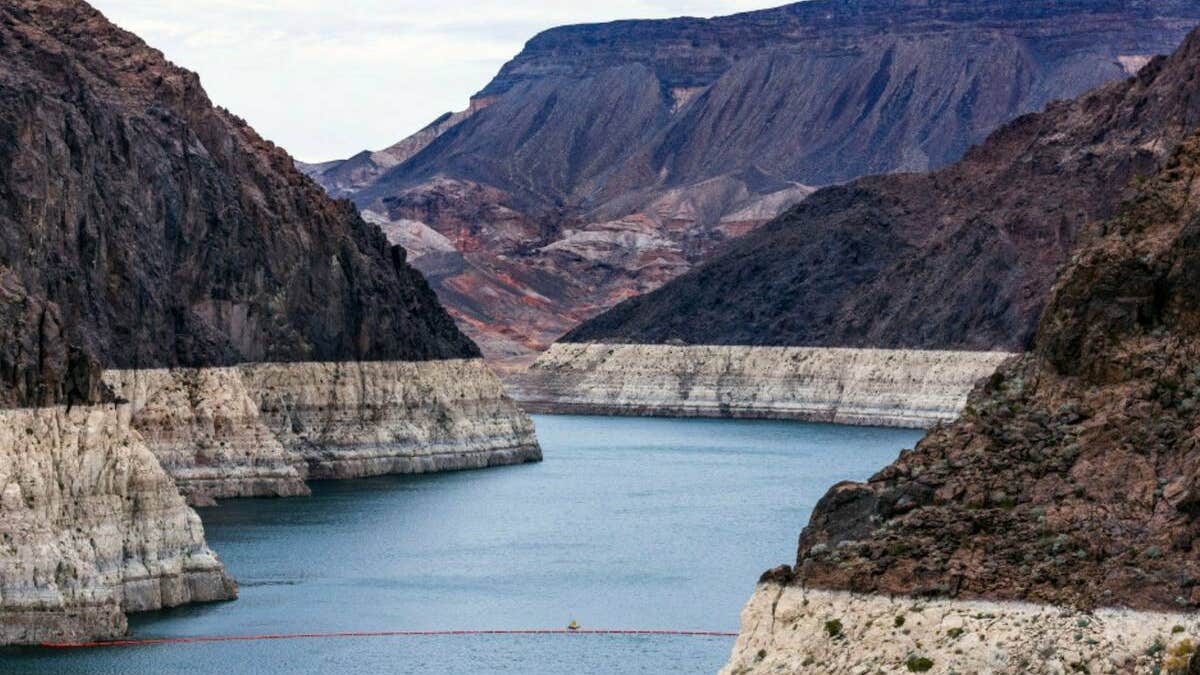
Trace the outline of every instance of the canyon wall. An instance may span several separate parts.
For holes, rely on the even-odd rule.
[[[126,628],[125,612],[153,610],[194,602],[225,600],[236,597],[236,587],[204,540],[200,517],[188,506],[130,422],[130,407],[107,404],[0,410],[0,588],[0,644],[107,639],[122,637]]]
[[[304,479],[336,479],[400,473],[419,473],[489,467],[541,460],[531,420],[504,394],[499,381],[480,359],[413,362],[273,363],[214,368],[105,371],[103,378],[116,395],[130,402],[133,424],[191,503],[207,504],[219,498],[304,495],[309,492]]]
[[[0,4],[0,419],[0,521],[7,553],[0,562],[0,643],[116,637],[125,629],[123,613],[232,597],[235,588],[204,543],[202,525],[170,478],[197,504],[217,497],[304,494],[304,478],[481,466],[540,458],[529,420],[501,395],[499,382],[477,359],[480,351],[455,325],[404,251],[346,202],[336,202],[296,168],[291,157],[233,114],[212,104],[196,74],[178,67],[81,0],[7,0]]]
[[[215,499],[236,497],[293,496],[309,494],[296,462],[265,423],[260,413],[260,403],[247,388],[240,367],[221,368],[110,370],[104,372],[103,379],[118,397],[129,402],[134,426],[165,469],[177,483],[182,494],[193,504],[209,504]]]
[[[924,428],[956,417],[976,381],[989,375],[1012,354],[997,352],[971,352],[775,347],[635,345],[559,343],[542,355],[528,371],[508,378],[509,391],[525,409],[536,412],[701,417],[724,417],[789,419],[846,424]]]
[[[423,362],[369,362],[244,365],[240,368],[251,396],[260,402],[264,422],[275,434],[304,476],[316,479],[349,478],[392,473],[419,473],[477,468],[541,460],[532,422],[505,394],[498,380],[481,359]]]

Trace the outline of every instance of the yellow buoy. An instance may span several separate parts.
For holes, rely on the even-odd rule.
[[[571,620],[567,627],[570,630],[575,631],[573,630],[578,630],[580,627],[578,623],[574,620]]]

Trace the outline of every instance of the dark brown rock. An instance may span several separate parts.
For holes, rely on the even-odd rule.
[[[226,365],[245,361],[416,360],[472,356],[478,352],[441,309],[421,276],[405,263],[404,250],[390,246],[378,228],[363,222],[349,203],[333,201],[294,168],[291,158],[228,112],[211,105],[195,74],[174,66],[136,37],[108,23],[101,14],[77,0],[17,0],[0,5],[0,264],[6,268],[4,287],[14,312],[46,317],[39,325],[16,319],[10,323],[13,367],[32,372],[25,363],[35,342],[52,364],[73,363],[75,351],[110,368]],[[43,367],[40,385],[7,378],[18,390],[17,400],[40,401],[78,379],[55,365]]]
[[[1085,243],[1060,278],[1040,324],[1031,355],[1014,358],[977,389],[959,421],[934,430],[915,448],[865,484],[838,485],[820,502],[800,542],[795,578],[808,586],[880,593],[1037,601],[1090,607],[1116,605],[1155,610],[1196,610],[1200,598],[1200,342],[1200,134],[1187,139],[1156,176],[1144,182],[1111,222],[1088,226]]]

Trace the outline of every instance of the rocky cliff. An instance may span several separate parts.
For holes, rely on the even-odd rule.
[[[135,406],[134,422],[190,492],[215,496],[303,494],[296,467],[261,421],[234,365],[245,363],[410,363],[478,357],[478,350],[455,326],[401,247],[389,245],[377,226],[364,222],[347,202],[334,202],[294,167],[290,158],[225,110],[211,106],[196,76],[165,61],[162,55],[76,0],[30,0],[0,7],[0,74],[6,85],[0,92],[0,225],[0,260],[14,295],[35,296],[46,308],[35,335],[14,335],[22,350],[12,356],[17,367],[41,368],[36,353],[60,354],[59,370],[83,362],[114,370],[107,382]],[[510,404],[497,400],[480,424],[528,426],[528,420]],[[88,390],[99,386],[96,369],[76,368],[85,382],[55,374],[52,387]],[[25,403],[45,396],[24,383],[48,379],[33,370],[12,378]],[[468,373],[478,388],[496,388],[494,377],[481,367]],[[495,438],[495,458],[511,456],[512,437]],[[400,421],[380,418],[381,434]]]
[[[115,637],[125,628],[122,613],[232,597],[235,589],[204,541],[200,523],[169,478],[197,503],[219,496],[302,495],[316,453],[343,454],[346,444],[368,458],[346,474],[485,466],[540,459],[528,418],[511,403],[400,247],[296,170],[290,157],[228,112],[211,105],[195,74],[182,70],[79,0],[14,0],[0,4],[0,491],[0,513],[10,551],[0,568],[0,642]],[[287,428],[277,427],[280,404],[292,406]]]
[[[383,166],[408,152],[367,153],[313,172],[335,194],[351,194],[358,205],[407,230],[430,228],[452,242],[459,255],[417,262],[460,324],[493,359],[539,351],[572,326],[629,297],[648,292],[705,259],[725,241],[759,226],[811,192],[811,188],[876,173],[931,170],[955,160],[997,126],[1019,115],[1136,71],[1152,55],[1171,51],[1200,17],[1195,3],[1074,0],[1016,2],[889,0],[815,0],[768,10],[706,20],[629,21],[555,29],[534,37],[458,117],[440,120],[404,146],[424,148],[387,169]]]
[[[130,424],[128,406],[100,405],[0,410],[0,535],[3,551],[0,561],[0,644],[117,638],[126,632],[125,612],[152,610],[194,602],[225,600],[235,597],[236,587],[205,542],[200,519],[185,503],[171,479]]]
[[[1163,651],[1167,640],[1178,641],[1193,625],[1200,603],[1197,502],[1200,375],[1200,285],[1200,135],[1186,139],[1156,176],[1146,180],[1113,220],[1087,228],[1082,246],[1057,282],[1029,355],[1008,362],[974,392],[965,411],[955,423],[935,429],[916,447],[864,483],[839,483],[819,502],[800,540],[796,567],[775,571],[764,580],[768,586],[802,587],[889,596],[1022,601],[1086,609],[1113,606],[1173,613],[1180,629],[1142,651],[1167,672],[1185,672],[1195,645],[1178,646],[1179,655]],[[784,661],[803,663],[797,640],[781,640]],[[1138,666],[1137,654],[1124,650],[1119,668],[1129,672]],[[780,626],[749,631],[779,636]],[[1200,65],[1200,58],[1187,49],[1181,55]],[[845,618],[846,625],[863,623],[863,615]],[[1005,672],[1024,672],[1012,663]]]
[[[202,367],[252,361],[418,360],[472,357],[479,352],[453,325],[417,271],[405,264],[405,252],[389,245],[377,227],[362,222],[350,205],[333,201],[294,168],[290,157],[228,112],[211,105],[195,74],[169,64],[161,55],[78,0],[21,0],[0,6],[0,186],[0,261],[30,290],[58,306],[67,339],[96,356],[105,368]]]
[[[419,473],[480,468],[541,460],[541,454],[530,419],[505,395],[499,381],[479,358],[425,362],[272,364],[245,365],[241,368],[246,387],[262,409],[262,418],[306,477],[317,479],[349,478],[392,473]]]
[[[692,417],[718,417],[786,419],[847,424],[922,428],[956,418],[976,381],[991,374],[1010,354],[998,353],[763,347],[717,347],[658,345],[556,344],[540,357],[527,372],[509,378],[508,389],[524,409],[534,412]]]
[[[304,481],[299,461],[289,453],[263,419],[260,409],[261,401],[246,384],[241,367],[110,370],[104,372],[103,380],[119,398],[129,402],[133,424],[166,471],[174,478],[182,494],[193,504],[209,504],[218,498],[308,495],[310,491]]]
[[[132,423],[190,502],[203,505],[220,498],[307,495],[306,479],[342,479],[384,474],[440,472],[537,461],[542,458],[531,420],[505,394],[499,381],[479,358],[414,362],[327,362],[243,364],[236,367],[105,371],[103,378],[115,395],[131,404]]]

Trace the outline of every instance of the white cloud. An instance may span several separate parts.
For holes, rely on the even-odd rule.
[[[525,0],[170,0],[90,0],[113,21],[142,37],[177,63],[198,72],[212,99],[246,118],[260,133],[290,150],[296,157],[312,161],[348,156],[364,148],[377,149],[408,135],[444,112],[459,109],[537,32],[557,25],[631,18],[657,18],[682,15],[711,16],[771,6],[771,0],[628,0],[552,2]]]

